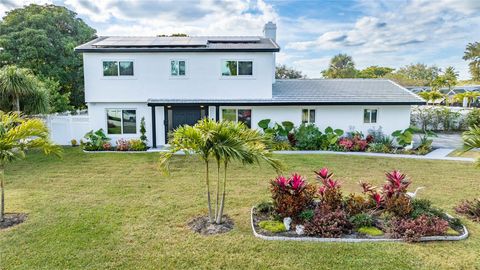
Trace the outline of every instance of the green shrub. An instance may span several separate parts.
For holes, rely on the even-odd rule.
[[[287,150],[291,150],[294,148],[291,145],[289,141],[283,141],[285,140],[280,141],[274,140],[272,144],[272,145],[271,149],[274,150],[278,151]]]
[[[426,199],[414,199],[411,201],[412,211],[409,216],[414,219],[418,218],[419,216],[424,215],[434,217],[438,217],[443,219],[448,220],[448,218],[444,212],[440,209],[432,207],[430,201]]]
[[[315,213],[313,209],[308,209],[303,211],[299,214],[299,218],[303,220],[304,221],[311,221],[313,218]]]
[[[92,130],[85,134],[84,138],[87,140],[83,143],[83,149],[89,151],[99,151],[103,150],[103,145],[109,142],[111,139],[106,136],[103,130],[104,129],[100,129],[94,132],[93,130]]]
[[[265,220],[259,222],[259,226],[263,229],[270,232],[275,233],[284,232],[286,231],[285,224],[284,226],[283,222],[277,221]]]
[[[129,150],[134,151],[145,151],[147,150],[147,146],[144,141],[143,141],[140,139],[133,139],[129,140],[129,146],[130,146]]]
[[[465,119],[465,124],[466,122],[467,127],[480,126],[480,109],[476,108],[474,108],[468,113]]]
[[[74,147],[78,146],[78,143],[76,139],[72,139],[71,142],[71,146]]]
[[[321,132],[315,125],[311,124],[302,124],[299,128],[295,130],[296,147],[300,150],[317,150],[321,149],[321,137],[322,133]]]
[[[367,226],[363,227],[360,227],[357,231],[358,233],[371,236],[381,236],[385,233],[379,229],[375,227],[371,226]]]
[[[272,212],[274,208],[273,202],[268,201],[264,201],[258,204],[257,204],[255,208],[258,212],[266,214]]]
[[[350,218],[349,220],[355,228],[367,227],[371,227],[374,223],[374,220],[372,216],[368,214],[364,213],[360,213],[351,217]]]

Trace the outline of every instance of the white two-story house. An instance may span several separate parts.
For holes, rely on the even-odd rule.
[[[139,138],[140,118],[145,117],[149,143],[151,147],[167,144],[167,133],[181,125],[195,123],[204,116],[219,120],[240,121],[255,129],[259,121],[268,118],[275,122],[291,121],[297,125],[304,123],[314,123],[322,129],[329,126],[346,130],[356,130],[367,133],[369,129],[382,127],[383,132],[388,134],[397,129],[403,129],[409,126],[411,105],[424,104],[424,101],[404,88],[388,80],[345,79],[335,80],[275,80],[275,54],[281,49],[276,42],[276,25],[270,22],[264,26],[264,36],[209,36],[187,37],[100,37],[76,48],[77,52],[83,53],[85,86],[85,97],[88,108],[91,129],[103,129],[114,140],[121,138]]]

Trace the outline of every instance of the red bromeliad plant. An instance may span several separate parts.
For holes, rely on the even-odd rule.
[[[316,191],[315,186],[310,184],[299,174],[293,174],[289,179],[283,176],[279,176],[271,181],[270,192],[271,190],[275,211],[282,217],[290,217],[295,220],[301,212],[309,206],[313,204],[314,196]]]
[[[321,170],[314,172],[316,174],[317,178],[323,185],[317,190],[321,198],[321,202],[326,205],[327,205],[333,210],[340,208],[342,205],[342,194],[340,189],[340,185],[339,181],[333,179],[333,173],[329,172],[327,168],[322,168]]]
[[[384,194],[388,197],[392,197],[393,195],[404,194],[407,192],[407,188],[411,183],[412,182],[407,179],[405,174],[403,174],[396,170],[393,170],[393,171],[389,173],[385,173],[385,174],[387,178],[387,183],[383,186]]]

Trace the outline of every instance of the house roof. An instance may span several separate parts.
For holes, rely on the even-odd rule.
[[[212,51],[231,51],[262,52],[278,52],[280,48],[277,43],[269,38],[254,36],[203,36],[181,37],[163,37],[153,36],[147,37],[143,36],[102,36],[79,46],[74,49],[78,52],[189,52]]]
[[[249,105],[353,105],[420,105],[425,104],[424,100],[397,84],[389,80],[369,79],[300,79],[296,80],[278,80],[273,84],[272,91],[272,98],[266,99],[157,99],[151,99],[147,102],[152,105],[171,104],[200,104],[207,105],[211,104],[232,105],[238,104]]]

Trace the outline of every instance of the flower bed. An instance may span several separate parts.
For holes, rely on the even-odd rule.
[[[468,231],[459,220],[448,215],[441,210],[432,206],[429,200],[415,198],[417,193],[406,192],[411,182],[406,176],[398,171],[386,173],[387,182],[380,188],[375,187],[367,183],[360,183],[362,194],[351,194],[343,196],[340,183],[328,169],[324,168],[315,173],[320,185],[309,183],[302,176],[295,174],[288,178],[280,176],[271,181],[270,189],[272,196],[272,202],[262,202],[252,209],[252,229],[257,237],[272,240],[289,240],[357,242],[366,241],[398,241],[402,240],[410,242],[440,240],[458,240],[465,239],[468,235]]]
[[[128,139],[130,140],[122,139],[117,139],[115,146],[110,143],[111,139],[107,137],[102,129],[100,129],[94,132],[93,130],[87,133],[84,137],[85,141],[81,140],[81,146],[85,152],[145,152],[148,148],[145,139]]]

